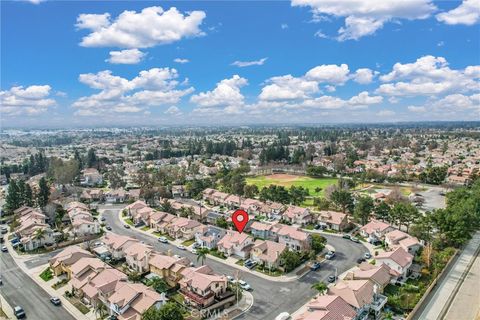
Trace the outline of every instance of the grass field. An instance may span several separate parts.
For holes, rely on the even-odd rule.
[[[252,184],[256,185],[260,190],[264,187],[274,184],[275,185],[279,185],[287,187],[287,188],[293,185],[296,186],[301,186],[309,189],[310,196],[318,196],[323,195],[324,190],[327,186],[336,184],[338,180],[337,178],[313,178],[304,176],[300,176],[284,174],[275,174],[267,176],[260,176],[249,178],[247,178],[247,184]],[[323,189],[317,194],[314,189],[318,187]]]

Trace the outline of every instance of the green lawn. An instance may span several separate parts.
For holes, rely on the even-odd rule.
[[[39,276],[45,281],[48,281],[52,279],[53,277],[53,273],[52,271],[49,267],[43,271]]]
[[[187,240],[183,242],[182,241],[182,245],[185,245],[183,246],[188,247],[192,245],[195,241],[194,239],[190,239],[192,240]]]
[[[134,221],[133,223],[132,219],[128,218],[129,219],[125,219],[125,221],[128,225],[133,226],[134,225]]]
[[[310,196],[321,196],[327,186],[336,184],[338,180],[337,178],[315,178],[304,176],[297,176],[293,179],[282,179],[272,178],[269,176],[257,176],[257,177],[246,178],[247,184],[252,184],[257,185],[258,188],[261,189],[272,184],[279,185],[287,187],[293,186],[301,186],[309,189]],[[323,189],[317,194],[314,189],[318,187]]]
[[[144,226],[140,229],[143,231],[147,231],[151,228],[148,226]]]

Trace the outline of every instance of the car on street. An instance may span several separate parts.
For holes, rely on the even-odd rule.
[[[8,233],[8,228],[4,226],[4,227],[1,228],[1,233],[4,234]]]
[[[363,262],[367,261],[366,260],[365,258],[359,258],[358,260],[357,258],[357,263],[360,264]]]
[[[332,275],[330,275],[327,279],[329,283],[331,283],[336,282],[334,281],[338,278],[336,276]]]
[[[57,306],[61,305],[61,300],[57,297],[52,297],[51,296],[50,301],[53,305]]]
[[[106,229],[106,230],[111,231],[112,230],[111,226],[108,226],[107,224]]]
[[[101,219],[101,221],[105,221],[106,219],[106,218],[102,216]]]
[[[201,247],[202,246],[198,243],[196,242],[191,246],[195,249],[197,249]]]
[[[238,282],[240,286],[243,290],[249,291],[252,290],[251,286],[246,282],[242,280],[239,280]]]
[[[177,245],[177,248],[181,250],[186,250],[186,247],[183,245]]]
[[[346,239],[351,239],[351,236],[348,234],[344,234],[342,237]]]
[[[0,278],[0,285],[3,285],[3,281],[1,275]]]
[[[372,257],[370,253],[368,252],[367,251],[364,255],[365,260],[366,259],[370,259]]]
[[[283,312],[279,314],[275,319],[276,320],[290,320],[291,318],[290,314],[287,312]]]
[[[334,251],[330,251],[325,255],[325,259],[330,260],[334,258],[335,257],[335,253]]]
[[[310,269],[313,271],[318,271],[316,270],[320,269],[320,262],[315,262],[311,265]]]
[[[194,254],[197,254],[197,250],[194,248],[190,251]]]
[[[2,246],[1,251],[4,252],[8,252],[8,248],[6,246]]]
[[[26,316],[25,312],[21,306],[15,306],[14,309],[14,314],[17,319],[22,319],[26,317]]]
[[[168,239],[166,237],[162,236],[158,238],[158,241],[162,243],[168,243]]]
[[[360,240],[359,239],[355,237],[351,237],[351,239],[350,240],[356,243],[360,243]]]
[[[227,276],[227,278],[228,282],[233,283],[234,282],[234,278],[231,276]]]
[[[124,227],[127,229],[131,228],[130,227],[130,225],[126,224],[124,224]]]

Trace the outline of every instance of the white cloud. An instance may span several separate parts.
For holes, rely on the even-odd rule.
[[[385,109],[386,110],[382,110],[376,113],[377,116],[384,117],[391,117],[395,115],[396,113],[394,111]]]
[[[315,37],[325,39],[329,39],[329,36],[324,33],[320,30],[318,30],[314,35]]]
[[[454,111],[459,111],[471,109],[475,110],[480,113],[480,94],[476,94],[469,96],[464,95],[460,94],[451,94],[437,101],[432,104],[435,108],[446,109],[450,109]],[[480,114],[476,115],[480,117]]]
[[[437,9],[431,0],[384,1],[358,0],[343,1],[331,0],[292,0],[292,6],[307,6],[312,8],[314,20],[318,20],[319,16],[323,22],[327,16],[340,17],[345,17],[345,26],[338,30],[339,35],[337,39],[343,41],[352,39],[357,40],[362,37],[373,34],[382,27],[386,23],[393,20],[404,19],[411,20],[427,18]]]
[[[192,96],[190,99],[191,102],[196,104],[201,107],[210,108],[219,107],[238,106],[244,104],[244,98],[239,89],[248,84],[248,80],[237,75],[235,75],[229,79],[225,79],[217,83],[216,87],[212,91],[202,92],[198,94]]]
[[[445,42],[443,41],[439,41],[437,44],[438,47],[443,47],[445,44]]]
[[[51,107],[56,105],[56,101],[50,97],[51,86],[47,85],[33,85],[28,87],[16,86],[4,91],[0,91],[0,98],[1,114],[12,116],[25,115],[34,115],[46,112]]]
[[[162,44],[172,43],[186,37],[193,37],[205,35],[200,28],[200,26],[206,16],[205,12],[201,11],[193,11],[183,14],[173,7],[165,11],[160,6],[146,7],[140,12],[130,11],[126,10],[112,21],[109,13],[99,14],[80,14],[77,19],[77,28],[82,29],[87,29],[92,32],[83,38],[80,45],[86,47],[109,47],[132,48],[147,48]]]
[[[164,112],[165,114],[174,115],[180,115],[182,114],[181,110],[177,107],[176,106],[172,106],[170,107]]]
[[[250,61],[236,61],[231,64],[231,65],[241,67],[245,67],[257,65],[263,65],[266,61],[269,58],[265,57],[258,60]]]
[[[180,58],[176,58],[175,57],[174,62],[181,64],[185,64],[189,62],[191,62],[187,59]]]
[[[288,24],[284,23],[282,24],[281,25],[281,29],[283,29],[284,30],[289,28]]]
[[[78,109],[75,114],[80,115],[97,115],[106,114],[110,112],[124,113],[128,113],[144,111],[146,107],[154,106],[158,106],[177,103],[182,97],[192,92],[194,88],[179,89],[178,73],[175,69],[169,68],[151,68],[153,69],[141,71],[138,76],[130,80],[118,76],[112,75],[111,71],[107,70],[96,73],[82,74],[79,77],[79,81],[90,87],[101,91],[90,96],[81,97],[73,103],[73,107]]]
[[[465,0],[457,7],[447,12],[443,12],[436,15],[437,20],[444,23],[451,25],[461,24],[468,25],[472,25],[478,23],[480,20],[480,0]]]
[[[423,106],[408,106],[407,109],[412,112],[418,113],[422,113],[426,112],[426,108]]]
[[[382,84],[375,93],[395,96],[438,95],[454,91],[465,92],[480,89],[480,82],[476,79],[480,78],[480,66],[469,66],[463,70],[454,70],[449,68],[448,63],[444,57],[425,56],[418,59],[413,63],[402,64],[397,62],[390,73],[380,76],[380,80],[384,82],[394,82],[392,83]]]
[[[359,68],[361,69],[357,69],[355,73],[352,77],[355,82],[362,84],[368,84],[372,82],[375,74],[374,73],[373,71],[367,68]]]
[[[344,84],[348,79],[349,69],[347,64],[341,64],[340,66],[336,65],[321,65],[313,68],[306,73],[305,78],[309,80],[313,80],[319,82],[329,83],[336,84]]]
[[[109,52],[110,56],[111,57],[105,61],[112,63],[113,64],[136,64],[140,62],[145,56],[146,54],[141,51],[137,49],[125,49],[127,50],[117,51],[111,51]]]
[[[336,91],[336,87],[331,85],[326,85],[325,88],[328,92],[334,92]]]
[[[384,97],[380,96],[369,96],[369,93],[366,91],[364,91],[353,97],[348,101],[351,106],[366,106],[374,104],[378,104],[382,102]]]
[[[263,87],[259,97],[262,100],[285,100],[306,99],[312,94],[319,92],[318,83],[315,81],[311,81],[301,78],[294,77],[290,75],[283,76],[279,76],[270,78],[267,82],[270,83]]]

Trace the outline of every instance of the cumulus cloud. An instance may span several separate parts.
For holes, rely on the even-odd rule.
[[[418,59],[413,63],[402,64],[397,62],[390,73],[380,76],[381,82],[393,82],[381,85],[376,91],[377,94],[382,94],[396,96],[438,95],[454,91],[466,92],[480,89],[480,84],[478,80],[480,77],[480,66],[469,66],[463,70],[458,70],[450,69],[445,58],[441,57],[436,57],[428,55]]]
[[[194,95],[190,99],[190,101],[203,108],[213,108],[222,107],[226,108],[230,106],[229,110],[233,110],[233,107],[243,106],[244,102],[244,97],[240,91],[241,88],[248,84],[247,79],[243,78],[238,75],[234,75],[232,78],[221,80],[213,90],[204,92]]]
[[[443,12],[436,15],[437,20],[446,24],[453,25],[461,24],[466,25],[472,25],[480,22],[480,0],[465,0],[457,7],[447,12]]]
[[[172,106],[170,107],[164,112],[165,114],[174,115],[180,115],[182,114],[181,110],[177,107],[176,106]]]
[[[47,85],[33,85],[28,87],[16,86],[4,91],[0,91],[0,98],[1,114],[12,116],[25,115],[34,115],[46,112],[51,107],[56,105],[56,101],[50,97],[51,86]]]
[[[370,96],[368,92],[364,91],[353,97],[348,101],[351,106],[366,106],[374,104],[378,104],[382,102],[384,97],[380,96]]]
[[[234,61],[231,65],[239,67],[245,67],[257,65],[263,65],[266,61],[269,58],[265,57],[258,60],[248,61]]]
[[[138,63],[144,58],[146,54],[141,51],[137,49],[125,49],[127,50],[117,51],[111,51],[109,52],[110,56],[110,58],[106,60],[108,62],[114,64],[136,64]]]
[[[153,69],[141,71],[138,76],[130,80],[112,74],[110,70],[101,71],[95,74],[89,73],[79,75],[79,81],[93,89],[101,90],[98,93],[80,98],[73,103],[73,107],[78,109],[76,115],[94,115],[105,114],[111,112],[124,113],[128,113],[144,111],[146,107],[155,106],[160,106],[168,104],[175,104],[184,96],[195,90],[191,87],[182,89],[176,79],[179,77],[177,70],[170,68],[151,68]]]
[[[423,106],[408,106],[407,109],[412,112],[418,113],[422,113],[426,112],[426,108]]]
[[[313,80],[317,82],[329,83],[334,84],[344,84],[348,80],[349,68],[347,64],[341,64],[340,66],[332,64],[334,65],[321,65],[313,68],[306,73],[305,78],[309,80]]]
[[[372,82],[375,75],[375,73],[371,70],[367,68],[361,68],[356,70],[355,74],[352,75],[352,79],[356,82],[360,84],[368,84]]]
[[[283,76],[279,76],[270,78],[267,82],[268,84],[262,88],[262,90],[259,96],[260,100],[288,100],[303,99],[307,98],[312,94],[319,92],[318,82],[314,81],[307,80],[302,78],[294,77],[291,75],[287,75]]]
[[[386,110],[382,110],[376,113],[377,116],[382,117],[391,117],[395,115],[396,113],[394,111],[385,109]]]
[[[383,27],[383,25],[389,21],[403,19],[409,20],[424,19],[428,17],[437,9],[431,0],[384,1],[358,0],[345,1],[329,0],[292,0],[292,6],[307,6],[311,8],[314,16],[314,21],[323,21],[328,20],[328,16],[345,18],[345,26],[339,29],[337,40],[342,41],[353,39],[357,40],[364,36],[371,35]]]
[[[185,64],[189,62],[189,60],[188,59],[176,58],[175,57],[174,62],[181,64]]]
[[[76,27],[79,29],[85,29],[92,32],[82,38],[80,45],[86,47],[109,47],[132,48],[147,48],[162,44],[172,43],[186,37],[195,37],[205,35],[200,26],[207,15],[202,11],[193,11],[183,14],[174,7],[165,11],[160,6],[146,7],[140,12],[126,10],[113,20],[109,13],[99,14],[80,14],[77,19]]]

